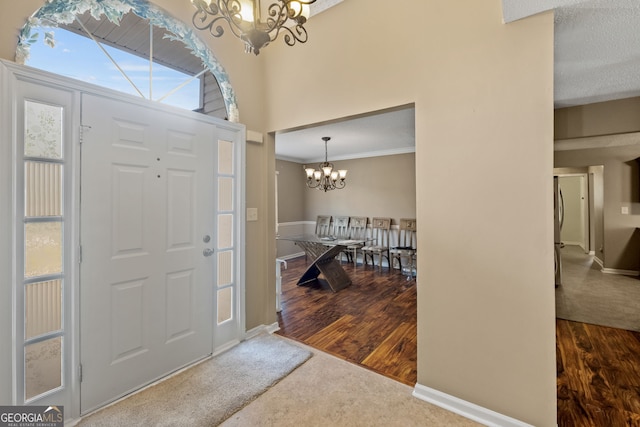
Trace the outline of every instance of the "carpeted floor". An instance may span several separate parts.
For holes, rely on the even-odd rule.
[[[224,353],[184,371],[82,419],[77,425],[85,427],[92,426],[215,426],[255,399],[311,357],[311,352],[281,337],[265,334],[261,334],[242,343]]]
[[[565,246],[562,250],[563,272],[563,284],[556,289],[556,317],[567,320],[636,331],[640,331],[640,280],[635,277],[602,273],[599,265],[578,246]]]
[[[222,427],[384,427],[394,426],[411,427],[439,426],[454,427],[464,427],[481,426],[478,423],[421,400],[412,396],[413,388],[349,362],[308,347],[314,353],[313,357],[261,396],[225,421]]]
[[[270,351],[266,353],[260,347],[245,345],[256,339],[250,340],[208,362],[203,363],[83,419],[78,426],[124,426],[129,427],[148,426],[187,427],[195,426],[252,427],[291,426],[320,427],[333,426],[348,427],[427,426],[472,427],[480,424],[413,397],[413,388],[343,360],[279,336],[266,336],[272,345],[276,339],[275,354]],[[244,379],[265,383],[260,367],[264,361],[252,361],[256,353],[262,353],[257,359],[269,359],[281,365],[284,360],[295,359],[298,364],[290,373],[240,408],[236,402],[230,402],[224,390],[237,388]],[[221,356],[227,356],[223,366],[215,367],[230,371],[238,378],[229,378],[227,384],[219,384],[217,389],[201,386],[211,380],[210,368],[201,366],[219,360]],[[293,357],[290,352],[292,347],[302,351],[301,358]],[[225,414],[216,419],[211,416],[216,407]],[[204,395],[207,401],[194,404],[193,400],[199,400]],[[160,386],[163,390],[152,390]]]

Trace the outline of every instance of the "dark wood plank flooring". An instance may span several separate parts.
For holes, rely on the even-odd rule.
[[[321,283],[297,287],[296,283],[308,266],[303,257],[288,261],[288,269],[282,271],[282,312],[278,315],[280,334],[341,358],[360,365],[413,387],[417,381],[416,360],[416,312],[416,292],[414,280],[409,281],[396,270],[385,269],[381,272],[371,266],[354,265],[344,262],[343,267],[352,279],[352,285],[335,293]]]
[[[557,319],[556,326],[558,427],[604,426],[609,427],[640,426],[640,333],[636,332]]]
[[[282,311],[279,315],[280,334],[359,365],[411,386],[417,382],[416,359],[416,292],[415,281],[409,281],[396,270],[385,270],[381,273],[371,266],[343,264],[354,284],[334,294],[327,286],[297,286],[296,282],[308,266],[303,257],[288,261],[288,269],[283,271]],[[640,333],[557,319],[556,324],[558,427],[607,427],[640,426]]]

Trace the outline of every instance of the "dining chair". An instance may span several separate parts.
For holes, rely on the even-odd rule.
[[[350,216],[335,216],[333,222],[333,231],[332,235],[338,239],[344,240],[349,238],[349,222]]]
[[[349,216],[335,216],[333,219],[333,224],[332,235],[335,239],[340,240],[345,240],[349,239]],[[347,258],[347,262],[350,262],[351,257],[348,248],[338,254],[338,258],[342,261],[343,254]]]
[[[331,236],[331,231],[330,227],[331,223],[331,215],[318,215],[316,221],[315,234],[319,236]]]
[[[349,253],[350,259],[357,266],[357,257],[358,253],[365,244],[367,237],[367,231],[368,217],[352,216],[349,220],[349,240],[358,241],[347,245],[347,252]],[[364,265],[364,258],[363,263]]]
[[[390,248],[391,264],[393,267],[394,261],[397,261],[398,267],[401,273],[407,273],[407,280],[410,280],[414,276],[417,246],[417,224],[416,219],[401,218],[400,221],[398,234],[397,245]],[[407,261],[406,262],[403,270],[403,260]]]
[[[370,257],[372,263],[375,267],[375,256],[378,255],[378,266],[380,271],[382,271],[382,263],[384,257],[390,265],[389,259],[391,218],[386,218],[374,217],[372,219],[371,236],[371,241],[364,245],[361,250],[363,254],[363,264],[368,265],[367,258]]]
[[[331,223],[331,215],[318,215],[316,221],[314,235],[321,237],[326,237],[331,235],[331,231],[330,227]],[[307,260],[309,255],[314,255],[305,250],[305,261]]]

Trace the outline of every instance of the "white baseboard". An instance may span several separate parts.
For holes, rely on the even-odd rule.
[[[472,403],[463,400],[456,397],[422,385],[416,384],[413,392],[413,396],[477,422],[490,427],[534,427],[531,425],[523,422]]]
[[[595,255],[595,251],[591,250],[593,251],[589,251],[588,254],[588,255],[593,256]]]
[[[271,334],[279,330],[279,325],[277,321],[269,325],[260,325],[250,330],[246,331],[244,339],[249,339],[258,335],[262,333],[267,333]]]
[[[274,322],[273,324],[269,325],[267,325],[265,330],[270,334],[280,330],[280,328],[278,322]]]
[[[603,261],[596,256],[594,256],[594,260],[601,268],[601,272],[607,274],[612,274],[632,276],[640,276],[640,272],[635,270],[614,269],[612,268],[605,268],[604,265]]]
[[[639,276],[640,272],[639,272],[635,270],[626,270],[620,269],[604,268],[604,266],[601,270],[602,273],[611,274],[623,275],[632,276]]]

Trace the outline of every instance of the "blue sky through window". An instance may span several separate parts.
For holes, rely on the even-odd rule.
[[[137,92],[92,39],[58,28],[41,28],[39,40],[31,46],[31,52],[26,64],[30,66],[123,92],[140,96]],[[115,48],[102,44],[105,49],[125,72],[143,94],[145,98],[149,98],[149,61]],[[164,66],[154,63],[153,68],[153,99],[158,99],[191,77],[191,76]],[[190,110],[199,109],[200,91],[200,79],[195,79],[162,102]],[[54,31],[56,43],[54,49],[45,44],[43,34],[47,31]]]

